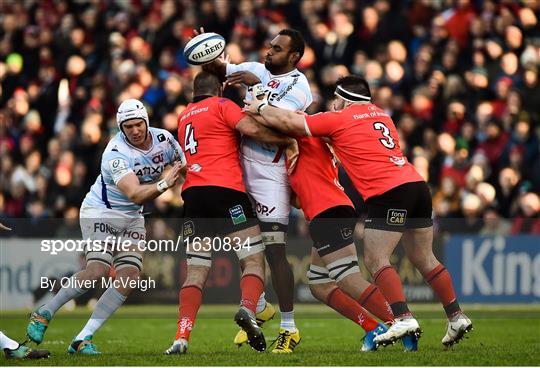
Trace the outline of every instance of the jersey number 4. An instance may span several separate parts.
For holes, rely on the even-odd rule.
[[[184,149],[187,152],[189,149],[190,154],[193,155],[197,153],[197,149],[198,143],[196,139],[195,140],[194,129],[192,126],[192,123],[188,123],[185,128],[185,132]]]
[[[373,129],[381,131],[382,134],[384,138],[379,138],[379,140],[383,146],[389,149],[393,149],[395,147],[395,143],[394,140],[390,134],[390,130],[388,128],[384,123],[380,122],[375,122],[373,125]]]

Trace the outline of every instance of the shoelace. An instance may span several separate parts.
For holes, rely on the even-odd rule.
[[[271,348],[275,343],[277,349],[284,349],[287,339],[290,335],[289,331],[285,331],[281,333],[280,333],[276,339],[270,344],[269,348]]]

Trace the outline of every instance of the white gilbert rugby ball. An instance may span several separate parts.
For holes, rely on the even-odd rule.
[[[225,40],[221,35],[214,33],[204,33],[195,37],[188,42],[184,49],[184,57],[186,58],[187,62],[193,65],[200,65],[208,63],[219,57],[225,48]]]

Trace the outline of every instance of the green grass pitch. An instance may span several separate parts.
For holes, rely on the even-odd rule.
[[[446,352],[440,342],[447,326],[440,307],[433,305],[413,305],[412,309],[419,320],[424,333],[420,342],[420,351],[415,353],[403,353],[399,344],[371,353],[360,353],[362,330],[350,321],[340,317],[327,307],[318,305],[296,305],[296,320],[302,336],[302,342],[291,356],[256,352],[247,347],[238,348],[231,342],[237,330],[233,320],[236,306],[202,306],[192,335],[188,354],[181,356],[164,356],[163,351],[171,345],[176,329],[176,306],[127,306],[120,309],[113,319],[107,322],[95,336],[94,341],[103,354],[97,357],[71,356],[66,353],[67,346],[75,334],[80,330],[90,314],[86,308],[79,308],[74,312],[59,312],[52,322],[40,347],[49,349],[53,355],[48,359],[37,361],[19,361],[0,359],[0,365],[19,365],[98,366],[102,365],[225,366],[382,366],[386,365],[397,366],[433,365],[452,366],[489,365],[540,365],[540,305],[507,306],[469,305],[464,307],[473,321],[475,329],[468,338]],[[13,338],[23,340],[27,321],[25,312],[1,312],[0,329]],[[265,325],[264,330],[268,345],[277,335],[279,322],[277,317]]]

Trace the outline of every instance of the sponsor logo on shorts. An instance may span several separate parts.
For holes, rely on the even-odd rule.
[[[192,164],[191,166],[190,164],[188,171],[195,172],[200,172],[202,170],[202,166],[201,166],[198,164]]]
[[[389,209],[387,213],[387,219],[386,221],[388,225],[404,226],[407,216],[407,210],[401,209]]]
[[[256,212],[261,215],[265,216],[269,216],[274,210],[275,212],[276,207],[273,207],[271,208],[261,203],[257,202],[256,205]]]
[[[350,239],[352,237],[353,233],[353,229],[350,227],[340,228],[341,234],[344,240]]]
[[[97,223],[94,223],[94,232],[97,233],[105,233],[115,235],[119,233],[121,231],[106,223],[99,222],[95,222]]]
[[[241,205],[237,205],[235,206],[230,208],[229,211],[232,220],[234,225],[236,225],[247,221],[244,211]]]
[[[193,221],[185,221],[183,225],[183,236],[185,237],[189,237],[195,234],[195,227]]]

